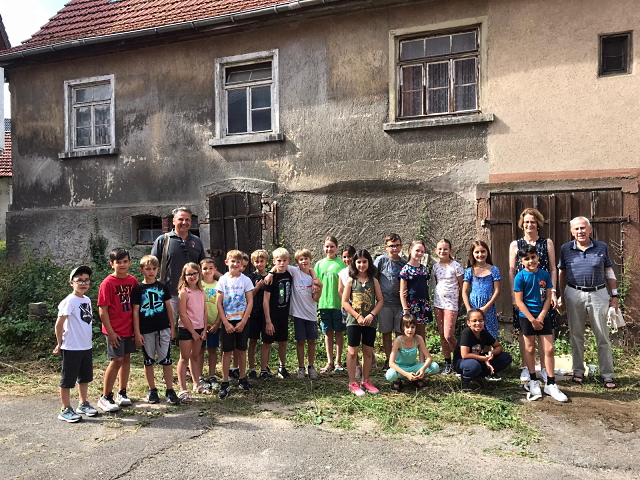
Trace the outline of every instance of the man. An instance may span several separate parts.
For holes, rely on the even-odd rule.
[[[178,293],[177,289],[182,269],[187,263],[192,262],[198,264],[205,256],[205,250],[200,238],[190,233],[192,211],[186,207],[178,207],[172,211],[174,228],[168,235],[169,242],[167,253],[166,272],[160,279],[169,289],[172,297],[170,301],[175,319],[178,313]],[[165,234],[157,237],[150,253],[157,257],[161,265],[163,264],[163,255],[165,247]]]
[[[606,242],[591,240],[592,228],[588,219],[584,217],[575,217],[570,223],[574,240],[562,245],[558,267],[559,271],[559,304],[566,304],[572,351],[573,381],[581,384],[584,379],[584,334],[587,317],[596,337],[600,374],[604,381],[605,388],[612,389],[617,387],[613,377],[613,360],[607,322],[608,307],[618,308],[618,295],[613,265]]]

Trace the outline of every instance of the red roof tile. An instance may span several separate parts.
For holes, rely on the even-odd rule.
[[[45,25],[28,40],[18,46],[1,53],[7,53],[42,46],[46,46],[72,40],[132,31],[153,27],[157,27],[176,23],[194,21],[206,18],[248,11],[255,9],[296,2],[279,0],[71,0]]]
[[[12,177],[12,167],[11,144],[11,134],[9,130],[4,133],[4,150],[0,156],[0,177]]]

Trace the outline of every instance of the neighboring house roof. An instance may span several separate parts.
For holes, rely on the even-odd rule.
[[[0,50],[3,50],[11,48],[11,45],[4,25],[2,19],[1,14],[0,16]]]
[[[11,123],[10,119],[4,119],[4,151],[0,155],[0,177],[12,177],[12,167],[11,144]]]
[[[48,46],[90,38],[108,36],[172,25],[176,25],[220,17],[228,17],[235,14],[244,15],[250,12],[262,12],[272,14],[307,6],[332,2],[336,0],[204,0],[71,0],[36,33],[22,44],[0,53],[5,54],[27,50],[38,47]],[[76,47],[84,44],[80,41]],[[191,28],[195,28],[199,25],[195,24]]]

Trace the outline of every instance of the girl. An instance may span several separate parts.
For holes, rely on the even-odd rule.
[[[425,375],[431,375],[439,373],[439,365],[433,361],[422,337],[415,335],[417,326],[416,319],[412,314],[404,314],[402,318],[401,327],[403,332],[403,336],[398,336],[394,341],[389,362],[389,369],[386,373],[386,379],[392,382],[391,390],[396,393],[401,391],[402,385],[401,377],[403,377],[412,382],[419,388],[423,388],[425,385],[423,381]],[[425,363],[418,363],[417,358],[418,350],[425,359]]]
[[[341,299],[344,291],[344,286],[349,278],[349,267],[351,266],[353,258],[356,252],[356,248],[351,245],[347,245],[342,248],[342,252],[341,257],[346,266],[345,268],[341,270],[338,274],[339,280],[338,291]],[[355,378],[360,380],[361,376],[361,369],[359,365],[356,368]],[[343,322],[346,324],[347,312],[343,309],[341,310]]]
[[[373,385],[369,379],[374,342],[376,337],[377,315],[383,305],[383,296],[376,275],[376,270],[368,250],[357,250],[350,268],[350,277],[345,284],[342,299],[342,306],[348,312],[347,323],[348,346],[347,367],[349,378],[349,390],[357,396],[364,396],[366,391],[372,394],[376,394],[380,391]],[[355,374],[359,348],[361,341],[363,345],[362,380],[359,386],[356,381]]]
[[[485,328],[494,338],[498,338],[498,321],[495,302],[500,292],[500,284],[501,278],[499,269],[493,265],[489,248],[485,242],[477,240],[472,243],[469,253],[467,268],[464,272],[462,292],[463,300],[468,311],[474,308],[481,310],[485,316]]]
[[[202,343],[206,338],[207,309],[205,295],[200,276],[200,268],[198,264],[190,262],[183,267],[178,286],[179,311],[178,336],[180,351],[180,358],[178,364],[178,378],[180,389],[179,396],[182,402],[188,403],[192,401],[186,383],[187,362],[189,365],[191,375],[194,382],[193,391],[202,394],[210,394],[209,390],[197,383],[202,373],[202,365],[200,361],[200,351],[202,347]]]
[[[321,327],[325,337],[325,344],[327,356],[327,364],[319,373],[327,373],[333,370],[340,371],[344,370],[341,364],[342,353],[346,326],[342,319],[341,306],[341,298],[338,291],[339,285],[338,273],[345,267],[344,261],[336,256],[338,241],[332,235],[325,238],[323,247],[326,257],[318,262],[314,269],[318,277],[324,286],[318,305]],[[334,343],[334,331],[335,333],[336,356],[334,361],[333,351]]]
[[[415,332],[425,340],[425,324],[432,321],[432,314],[429,301],[428,288],[428,281],[430,277],[427,268],[420,263],[424,257],[426,250],[425,243],[421,240],[415,240],[410,244],[409,251],[409,260],[399,273],[400,281],[400,298],[403,308],[403,314],[410,313],[415,316],[417,324]],[[425,359],[422,353],[420,355],[420,361],[424,363]]]
[[[456,347],[455,328],[460,299],[460,291],[462,287],[462,278],[464,271],[463,267],[451,257],[452,250],[450,240],[442,239],[437,243],[435,251],[441,261],[431,269],[436,282],[433,304],[436,317],[445,364],[442,374],[447,375],[452,373],[452,365],[451,356]]]

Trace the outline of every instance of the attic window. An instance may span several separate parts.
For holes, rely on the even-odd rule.
[[[626,74],[630,73],[631,61],[631,32],[607,35],[601,35],[599,48],[600,52],[599,65],[599,76],[606,76],[620,74]]]

